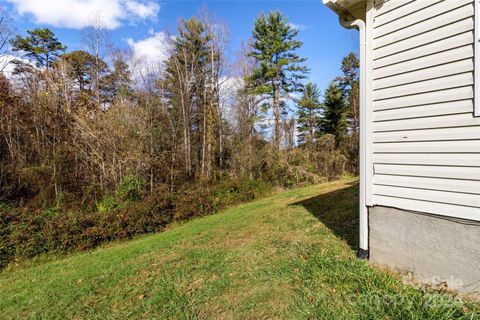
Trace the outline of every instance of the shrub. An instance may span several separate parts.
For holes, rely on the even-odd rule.
[[[134,201],[142,199],[144,194],[145,182],[143,179],[137,176],[129,174],[129,175],[124,176],[117,190],[117,195],[121,200],[126,201]]]
[[[104,195],[100,201],[96,203],[97,210],[100,212],[104,212],[118,208],[120,205],[120,204],[115,198],[115,197],[108,195]]]
[[[59,208],[64,206],[66,202],[66,194],[62,192],[61,192],[57,194],[55,198],[55,208]]]
[[[218,183],[210,187],[206,185],[187,188],[178,193],[172,194],[165,189],[158,189],[147,196],[141,201],[129,201],[120,207],[114,197],[106,196],[97,204],[99,210],[83,211],[63,211],[59,208],[55,207],[43,210],[35,210],[31,211],[25,208],[19,210],[5,206],[0,206],[0,268],[16,258],[31,257],[47,252],[68,252],[74,250],[85,250],[113,240],[130,238],[134,236],[146,233],[158,232],[174,220],[184,220],[213,213],[226,207],[254,199],[270,190],[269,185],[264,182],[256,180],[238,180]]]
[[[0,209],[0,267],[6,265],[9,261],[13,259],[15,252],[14,253],[15,248],[12,246],[10,241],[12,225],[17,218],[17,215],[15,211],[10,209],[8,206],[1,206]]]
[[[159,231],[173,220],[173,206],[170,201],[170,196],[163,192],[158,192],[146,197],[143,201],[127,203],[124,207],[106,211],[78,212],[69,211],[62,212],[55,208],[31,211],[0,208],[0,267],[4,266],[17,257],[32,257],[45,252],[68,252],[74,250],[82,250],[92,248],[104,242],[119,239],[129,238],[141,234]]]
[[[280,156],[275,159],[273,158],[268,161],[266,161],[263,174],[263,179],[270,182],[272,185],[290,188],[321,182],[324,178],[316,172],[314,163],[310,161],[308,153],[298,149],[294,149]]]
[[[335,136],[330,134],[326,134],[317,141],[315,146],[315,150],[312,155],[315,163],[317,172],[321,175],[325,177],[329,180],[334,180],[338,178],[342,175],[346,173],[346,167],[348,159],[345,156],[338,148],[336,148]]]
[[[183,220],[187,220],[194,217],[206,215],[215,211],[213,204],[207,197],[208,195],[208,190],[200,188],[197,188],[189,190],[185,190],[174,196],[175,201],[174,202],[175,207],[174,210],[175,216],[175,220],[179,221]]]
[[[234,180],[221,182],[211,186],[203,185],[184,190],[175,196],[175,220],[183,220],[198,216],[204,216],[218,211],[226,207],[252,200],[269,192],[272,188],[266,183],[259,180]]]

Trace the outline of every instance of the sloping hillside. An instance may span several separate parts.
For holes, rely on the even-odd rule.
[[[173,227],[162,233],[143,237],[130,241],[108,245],[90,252],[12,267],[0,273],[0,318],[104,318],[219,319],[307,318],[422,319],[480,318],[478,307],[447,294],[424,291],[405,285],[396,277],[369,267],[366,262],[356,259],[354,247],[357,240],[357,187],[352,179],[336,183],[319,185],[280,193],[265,199],[236,207],[217,214]]]

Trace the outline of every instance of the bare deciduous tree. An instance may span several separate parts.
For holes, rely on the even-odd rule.
[[[6,67],[9,63],[9,59],[5,56],[9,53],[9,42],[14,36],[16,32],[13,26],[12,21],[7,12],[4,8],[0,8],[0,72],[3,72]]]
[[[96,61],[93,67],[93,71],[94,79],[92,79],[92,83],[94,90],[97,103],[100,103],[100,81],[102,68],[101,67],[101,61],[105,60],[105,56],[107,55],[107,51],[112,48],[109,38],[109,32],[104,22],[103,17],[100,12],[94,12],[89,19],[89,26],[83,29],[81,33],[81,37],[82,41],[86,46],[89,52],[95,57]]]

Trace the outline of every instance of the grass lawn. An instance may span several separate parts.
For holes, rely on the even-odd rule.
[[[236,207],[217,214],[172,227],[163,233],[145,236],[129,241],[110,244],[91,251],[26,263],[8,268],[0,273],[0,318],[71,319],[123,319],[130,318],[153,319],[402,319],[480,319],[480,307],[449,294],[422,290],[403,284],[398,277],[368,266],[367,262],[356,259],[358,189],[353,179],[335,183],[318,185],[279,193],[265,199]]]

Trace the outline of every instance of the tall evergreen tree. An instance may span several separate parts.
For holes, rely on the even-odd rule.
[[[100,60],[97,61],[96,57],[93,56],[87,52],[82,50],[77,50],[61,55],[60,60],[64,61],[70,65],[71,69],[71,75],[73,79],[75,79],[79,87],[80,92],[84,92],[84,89],[91,91],[92,81],[95,76],[95,69],[99,69],[103,75],[108,69],[108,65],[104,61]],[[96,67],[97,62],[100,66]]]
[[[182,127],[182,133],[179,140],[183,141],[184,160],[185,170],[189,178],[193,178],[199,166],[199,155],[203,151],[196,148],[203,144],[202,133],[199,131],[205,131],[204,118],[205,107],[207,103],[206,95],[208,91],[207,84],[209,49],[210,37],[203,23],[194,17],[182,21],[178,29],[178,36],[173,40],[172,47],[172,54],[166,63],[166,72],[165,85],[169,100],[174,109],[171,111],[176,114]]]
[[[308,72],[308,68],[300,64],[307,60],[299,56],[294,52],[303,45],[301,41],[295,39],[298,34],[298,30],[291,26],[288,22],[287,18],[279,12],[271,12],[267,15],[261,14],[256,20],[254,25],[252,50],[249,55],[255,58],[259,64],[249,79],[249,84],[254,94],[259,94],[268,95],[271,100],[270,105],[272,109],[274,118],[274,125],[273,144],[278,149],[280,144],[281,132],[280,132],[282,108],[286,105],[282,103],[282,99],[286,98],[289,93],[296,92],[301,89],[301,80],[305,78],[304,74]]]
[[[359,60],[356,54],[351,52],[343,58],[341,68],[343,75],[340,79],[340,83],[346,99],[347,109],[348,135],[344,142],[343,150],[346,154],[349,160],[348,164],[350,172],[358,172],[359,165],[358,161],[359,143],[359,130],[360,124],[359,117],[360,113],[359,98]]]
[[[116,59],[113,64],[114,69],[108,74],[104,76],[101,80],[100,87],[102,90],[102,94],[104,102],[111,101],[118,96],[127,96],[131,94],[132,89],[132,85],[131,72],[128,64],[120,59]]]
[[[352,133],[358,132],[359,126],[359,59],[355,53],[351,52],[346,56],[342,59],[342,64],[341,68],[343,75],[340,80],[340,84],[347,100],[349,110],[347,115],[350,128]]]
[[[67,48],[57,39],[52,31],[47,28],[39,29],[41,28],[37,28],[26,32],[30,35],[26,37],[17,36],[11,41],[13,51],[22,51],[26,57],[35,61],[38,67],[44,67],[48,70],[52,64]]]
[[[318,133],[318,129],[322,105],[320,101],[320,91],[316,85],[312,83],[307,83],[304,88],[302,96],[299,100],[297,106],[298,112],[297,110],[298,121],[299,143],[312,143]]]
[[[321,132],[335,135],[337,145],[343,141],[347,133],[348,122],[347,121],[347,114],[348,108],[345,99],[344,93],[341,86],[338,81],[332,81],[325,92],[323,116],[321,122]]]

